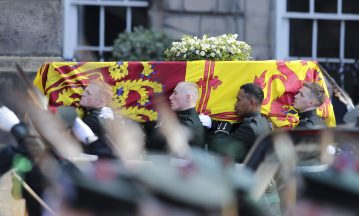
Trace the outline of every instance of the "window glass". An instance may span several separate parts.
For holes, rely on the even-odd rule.
[[[315,12],[330,13],[337,13],[337,0],[315,0]]]
[[[105,7],[105,18],[106,22],[105,27],[105,45],[108,46],[112,46],[117,38],[119,33],[124,32],[126,29],[126,15],[127,11],[126,7]],[[132,7],[131,9],[132,11],[132,15],[131,20],[132,24],[131,29],[132,31],[134,26],[139,26],[148,27],[148,21],[147,8]]]
[[[350,58],[359,59],[359,21],[347,21],[345,24],[345,58]]]
[[[126,8],[124,7],[105,7],[105,46],[112,46],[119,33],[125,31],[126,29]]]
[[[149,26],[148,8],[144,8],[134,7],[132,9],[132,29],[133,31],[133,27],[139,26],[143,26],[144,28],[148,28]]]
[[[78,33],[81,35],[80,43],[78,44],[82,45],[93,46],[98,46],[99,44],[99,7],[97,6],[83,6],[83,17],[82,15],[83,23],[83,27],[82,25],[83,31]],[[81,25],[81,21],[79,24]]]
[[[309,0],[287,0],[287,11],[292,12],[309,12]]]
[[[354,63],[356,64],[344,64],[343,68],[344,78],[344,85],[346,92],[350,92],[350,96],[353,100],[354,104],[358,104],[359,98],[359,90],[358,92],[359,86],[359,75],[358,77],[359,71],[359,67],[358,63]]]
[[[319,20],[318,23],[318,28],[317,49],[317,56],[320,57],[334,57],[338,58],[339,56],[340,34],[340,22],[338,21],[324,20]]]
[[[290,42],[289,46],[290,48],[289,52],[290,56],[304,57],[308,57],[311,56],[312,46],[312,25],[313,21],[311,20],[290,19]]]
[[[359,1],[357,0],[342,0],[342,6],[343,4],[342,12],[345,13],[350,13],[359,14]]]

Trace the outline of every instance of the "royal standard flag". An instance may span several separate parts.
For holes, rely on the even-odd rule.
[[[113,99],[115,108],[121,109],[121,113],[137,121],[149,121],[156,120],[158,115],[152,105],[152,96],[156,94],[164,94],[168,97],[178,82],[183,81],[195,82],[199,86],[200,98],[196,106],[197,112],[209,115],[215,120],[240,121],[234,110],[234,106],[239,88],[244,83],[255,83],[263,89],[265,97],[262,106],[262,114],[268,117],[275,127],[293,127],[299,122],[298,116],[292,105],[295,95],[301,87],[304,81],[316,82],[325,88],[327,96],[324,104],[317,109],[318,115],[324,118],[328,126],[335,126],[335,117],[323,77],[316,63],[311,61],[204,61],[178,62],[60,62],[46,63],[40,68],[34,81],[34,85],[38,87],[49,99],[49,105],[54,106],[69,105],[79,107],[79,102],[84,89],[90,81],[96,79],[103,80],[112,86],[114,95]]]

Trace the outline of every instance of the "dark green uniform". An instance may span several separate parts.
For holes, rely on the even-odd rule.
[[[203,126],[199,118],[198,114],[194,108],[193,108],[186,110],[182,111],[178,111],[177,114],[179,120],[181,124],[185,125],[190,131],[191,133],[191,137],[189,141],[190,146],[195,146],[203,148],[205,144],[205,131]]]
[[[299,113],[299,122],[296,128],[308,128],[308,129],[317,127],[318,126],[325,126],[325,124],[323,120],[316,114],[316,110],[311,110],[305,112]]]
[[[244,121],[234,126],[228,134],[222,131],[215,130],[212,134],[209,145],[209,149],[222,155],[228,156],[232,158],[237,162],[242,162],[246,155],[258,136],[266,134],[270,132],[271,128],[268,120],[259,113],[251,113],[244,116]]]
[[[94,133],[94,134],[98,136],[98,140],[88,145],[83,145],[85,153],[90,154],[98,155],[101,158],[107,158],[111,159],[116,158],[109,146],[110,146],[110,142],[107,137],[105,131],[103,127],[104,121],[107,121],[101,117],[101,109],[93,109],[91,110],[87,110],[82,120],[87,124]]]
[[[190,135],[189,146],[196,146],[204,149],[205,141],[205,131],[203,126],[199,119],[198,114],[194,108],[190,109],[176,112],[179,122],[190,130],[191,136]],[[166,151],[166,142],[164,136],[160,133],[159,126],[166,126],[166,124],[161,124],[153,122],[148,122],[144,124],[146,136],[147,134],[146,147],[148,150],[159,151]]]

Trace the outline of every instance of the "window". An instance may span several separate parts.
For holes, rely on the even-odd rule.
[[[136,26],[148,27],[148,21],[147,12],[149,4],[147,0],[64,0],[64,25],[63,48],[63,56],[65,60],[98,61],[111,60],[113,45],[114,40],[117,38],[118,34],[124,31],[131,31]]]
[[[341,86],[345,88],[348,92],[352,92],[359,87],[359,4],[357,0],[276,0],[276,59],[283,59],[287,60],[296,59],[313,59],[322,63]],[[359,95],[352,95],[354,101],[359,101]]]
[[[296,59],[301,58],[316,59],[324,61],[349,63],[353,63],[357,59],[359,59],[359,44],[357,39],[359,35],[359,3],[355,0],[277,0],[277,15],[276,58],[283,59]]]

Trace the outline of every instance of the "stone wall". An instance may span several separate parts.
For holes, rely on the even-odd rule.
[[[35,72],[41,64],[47,61],[57,60],[61,60],[62,46],[62,7],[61,0],[33,0],[29,1],[19,0],[0,0],[0,76],[2,72],[13,72],[15,69],[14,62],[18,63],[23,67],[25,71],[31,72]]]
[[[244,30],[245,34],[245,41],[253,47],[254,53],[253,55],[254,59],[270,59],[274,58],[274,39],[275,33],[274,22],[274,18],[272,13],[275,13],[275,0],[247,0],[245,3],[245,18],[245,26]]]
[[[253,55],[254,59],[268,59],[273,58],[274,54],[273,48],[274,26],[274,21],[272,15],[275,4],[275,0],[183,0],[158,0],[153,2],[150,10],[151,26],[156,28],[163,29],[168,35],[174,39],[178,39],[184,34],[202,36],[203,34],[218,35],[226,33],[235,33],[239,35],[239,40],[245,41],[253,47],[254,53]]]
[[[189,0],[161,0],[153,4],[150,13],[152,23],[151,26],[163,29],[169,36],[175,39],[179,39],[184,34],[189,34],[198,36],[202,36],[203,34],[216,35],[227,33],[236,33],[240,35],[243,31],[243,24],[242,20],[243,14],[243,0],[195,0],[197,1]]]

